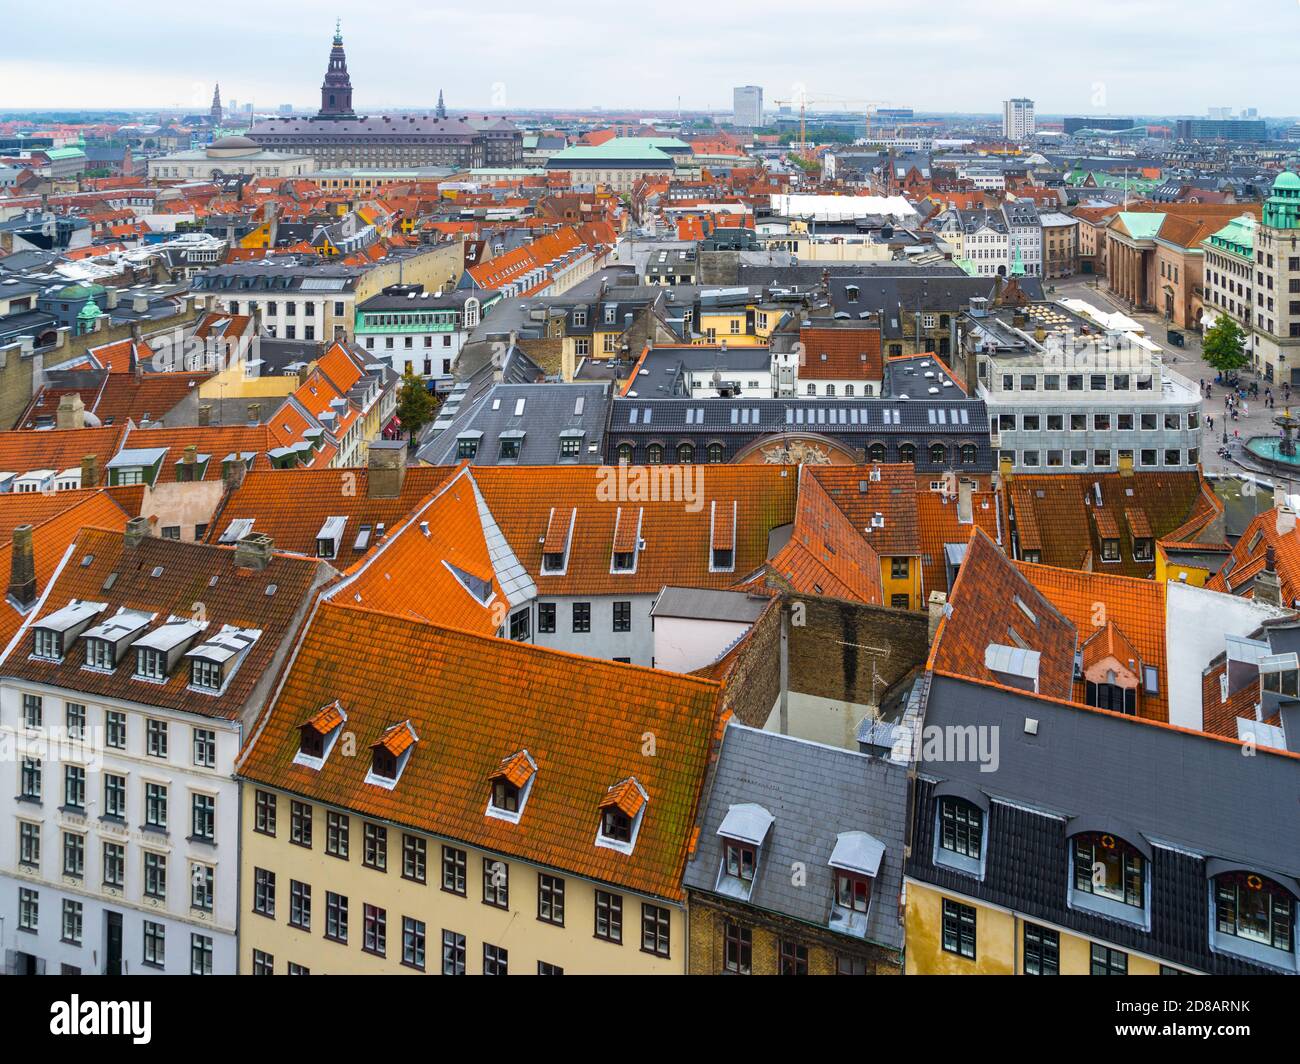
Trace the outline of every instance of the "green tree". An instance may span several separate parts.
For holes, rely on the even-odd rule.
[[[1205,361],[1221,373],[1228,373],[1244,367],[1249,360],[1245,348],[1245,336],[1243,331],[1234,320],[1221,313],[1213,325],[1206,333],[1202,344]]]
[[[422,379],[409,372],[404,377],[400,390],[397,412],[402,428],[407,431],[409,440],[414,441],[423,427],[433,420],[438,404]]]

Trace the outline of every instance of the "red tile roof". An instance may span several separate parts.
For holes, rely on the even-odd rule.
[[[881,336],[879,327],[831,328],[804,327],[800,329],[801,358],[798,373],[800,380],[818,380],[881,381],[883,374],[883,361],[881,351]]]

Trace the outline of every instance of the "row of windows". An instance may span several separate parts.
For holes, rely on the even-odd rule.
[[[667,959],[671,955],[670,942],[671,915],[669,909],[649,903],[641,903],[640,951]],[[624,943],[623,926],[624,898],[619,894],[596,889],[593,910],[593,937],[619,946]],[[562,928],[566,925],[566,881],[561,877],[540,872],[538,879],[536,920]],[[506,862],[486,856],[482,858],[482,904],[509,910],[509,867]],[[349,942],[349,898],[332,891],[325,891],[324,938],[344,945]],[[383,908],[364,903],[361,950],[382,957],[387,956],[387,913]],[[461,897],[467,896],[467,851],[444,845],[442,849],[442,890]],[[302,931],[312,931],[312,884],[290,879],[288,924]],[[276,918],[277,878],[274,871],[254,868],[253,912],[269,919]],[[404,877],[424,883],[424,840],[417,840],[420,844],[418,867],[404,860]],[[407,921],[411,918],[404,917],[403,964],[424,968],[422,942],[418,957],[408,949]],[[463,936],[461,940],[461,970],[444,974],[463,974]],[[404,842],[414,837],[404,834]]]
[[[145,781],[141,822],[146,829],[165,834],[168,828],[168,786],[162,783]],[[215,840],[215,796],[205,793],[191,792],[190,840],[211,842]],[[103,812],[100,819],[125,824],[127,805],[127,776],[105,771],[103,775]],[[87,806],[87,771],[84,765],[64,764],[62,810],[85,815]],[[21,800],[38,803],[42,801],[43,781],[43,763],[38,758],[23,759],[20,772]]]
[[[749,975],[753,973],[753,932],[751,928],[728,919],[723,924],[723,968],[728,974]],[[795,940],[782,937],[778,945],[778,974],[784,976],[809,975],[809,947]],[[836,954],[836,974],[841,975],[867,975],[867,963],[863,958],[846,954]]]
[[[1129,414],[1098,413],[1091,415],[1091,426],[1094,431],[1134,431],[1136,427],[1142,431],[1157,431],[1162,426],[1167,431],[1195,430],[1201,426],[1199,414],[1193,411],[1184,415],[1176,413],[1160,415],[1155,413]],[[1027,414],[1002,413],[997,416],[998,431],[1039,431],[1045,426],[1047,431],[1064,431],[1067,423],[1065,414]],[[1068,416],[1069,432],[1084,432],[1089,430],[1089,414],[1073,413]]]
[[[162,969],[165,964],[166,942],[166,926],[159,922],[144,920],[141,962],[144,967]],[[59,936],[63,943],[79,947],[83,945],[84,917],[83,903],[69,899],[63,899]],[[195,975],[211,975],[213,971],[213,937],[197,933],[190,933],[190,972]],[[40,908],[39,893],[36,889],[19,888],[19,930],[33,932],[39,931]]]
[[[1161,465],[1161,454],[1164,467],[1179,467],[1196,465],[1199,460],[1199,448],[1190,448],[1185,452],[1177,448],[1160,449],[1146,448],[1137,451],[1137,466],[1155,468]],[[1058,449],[1043,450],[1029,449],[1018,452],[1014,450],[1001,450],[1000,457],[1009,459],[1013,465],[1024,467],[1036,467],[1041,464],[1050,467],[1063,467],[1066,463],[1066,451]],[[1105,448],[1091,451],[1092,466],[1103,468],[1111,466],[1121,459],[1134,460],[1135,452],[1130,449],[1113,450]],[[1089,452],[1086,448],[1068,450],[1069,466],[1076,468],[1088,467],[1089,463]]]
[[[1062,376],[1064,375],[1066,391],[1083,392],[1087,382],[1087,391],[1131,391],[1136,384],[1136,391],[1150,391],[1153,387],[1153,377],[1147,374],[1118,373],[1114,374],[1098,373],[1091,374],[1027,373],[1018,374],[1003,373],[1001,391],[1062,391]]]
[[[1229,872],[1215,878],[1213,888],[1215,929],[1221,933],[1287,953],[1294,953],[1295,898],[1281,886],[1259,873]],[[1113,833],[1086,832],[1074,836],[1070,846],[1072,891],[1133,910],[1135,918],[1149,908],[1149,862],[1137,848]],[[939,802],[937,856],[945,852],[971,862],[981,861],[986,823],[982,809],[960,798],[944,797]],[[974,909],[945,901],[944,949],[974,957]],[[948,905],[961,917],[948,924]],[[970,953],[965,952],[968,927]]]
[[[156,900],[166,901],[168,880],[168,854],[146,850],[143,854],[143,895]],[[190,908],[211,914],[214,906],[214,866],[192,861],[190,865]],[[125,889],[127,854],[125,843],[106,841],[102,843],[101,873],[103,886],[117,890]],[[61,872],[64,877],[84,880],[86,871],[86,835],[65,830],[62,834],[61,857]],[[41,836],[39,823],[19,822],[19,864],[24,867],[39,868],[41,859]]]
[[[210,728],[191,727],[191,763],[198,767],[213,768],[216,764],[216,731]],[[157,718],[145,718],[145,749],[148,756],[163,759],[169,756],[170,723]],[[108,749],[125,750],[127,746],[128,730],[127,714],[123,711],[105,710],[103,733],[104,744]],[[66,701],[64,705],[64,725],[68,739],[89,740],[87,705]],[[43,696],[26,693],[22,697],[22,720],[24,728],[35,729],[45,727],[45,700]],[[40,637],[46,630],[37,629],[36,636]]]

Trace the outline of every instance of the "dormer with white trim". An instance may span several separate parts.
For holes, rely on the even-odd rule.
[[[224,692],[234,674],[262,633],[259,629],[242,628],[232,625],[224,625],[217,633],[202,643],[187,650],[184,655],[190,665],[189,690],[211,695],[220,695]]]
[[[329,560],[337,558],[343,538],[347,520],[347,516],[331,516],[323,523],[316,536],[316,549],[318,558]]]
[[[411,721],[408,719],[388,727],[377,742],[371,745],[371,766],[365,778],[365,783],[391,790],[395,788],[419,740]]]
[[[730,805],[716,833],[722,840],[722,856],[717,874],[716,889],[720,894],[741,900],[748,900],[757,874],[761,850],[775,818],[765,807],[752,803]]]
[[[720,507],[717,500],[713,500],[710,505],[710,539],[709,572],[714,573],[735,572],[735,561],[738,515],[738,501],[734,500],[729,508],[724,502]]]
[[[76,639],[107,607],[105,603],[73,600],[66,606],[46,616],[33,624],[32,657],[48,661],[62,662],[67,649]]]
[[[342,726],[348,719],[340,701],[336,700],[324,706],[299,726],[300,740],[299,748],[292,763],[318,771],[322,769],[342,732]]]
[[[644,508],[639,506],[635,511],[619,507],[616,512],[616,516],[612,548],[610,574],[632,574],[636,573],[640,550],[644,545],[641,536]]]
[[[168,617],[166,622],[134,642],[132,646],[136,653],[135,679],[155,683],[166,683],[175,665],[207,626],[192,619],[173,615]]]
[[[608,788],[598,807],[600,818],[595,844],[599,848],[613,849],[626,854],[633,853],[648,804],[648,794],[636,778],[630,776]]]
[[[552,507],[549,514],[547,528],[541,544],[542,548],[541,576],[560,576],[566,573],[576,520],[576,507],[568,512]]]
[[[885,851],[885,845],[865,831],[847,831],[837,835],[836,843],[828,862],[833,871],[834,883],[829,925],[832,930],[862,938],[866,937],[872,891]]]
[[[485,816],[517,824],[521,819],[538,771],[535,761],[526,749],[520,749],[502,760],[497,768],[489,776],[490,791]]]
[[[123,653],[139,634],[154,620],[155,614],[120,607],[117,613],[86,631],[82,637],[85,648],[85,668],[111,673],[120,661]]]

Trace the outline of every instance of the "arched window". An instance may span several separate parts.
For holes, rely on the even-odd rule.
[[[1231,871],[1218,876],[1214,879],[1215,925],[1218,933],[1265,945],[1276,949],[1294,952],[1294,932],[1295,898],[1276,882],[1260,874],[1243,871]]]
[[[828,383],[825,387],[825,392],[824,394],[828,397],[832,397],[836,395],[835,385]]]
[[[677,459],[680,464],[692,464],[695,460],[695,449],[693,444],[689,443],[680,443],[677,448]]]
[[[962,444],[960,453],[961,457],[960,459],[962,464],[974,464],[977,459],[977,447],[973,444]]]
[[[807,395],[812,396],[816,396],[816,387],[815,383],[809,383],[806,389]]]
[[[633,456],[633,445],[627,442],[619,443],[617,450],[619,464],[630,464]]]
[[[1145,858],[1135,847],[1113,834],[1096,832],[1075,835],[1073,842],[1074,890],[1140,908],[1145,906]]]
[[[707,448],[707,462],[711,464],[719,464],[723,462],[724,458],[724,449],[721,443],[714,442],[709,444]]]
[[[930,444],[929,453],[931,463],[938,464],[943,464],[946,459],[946,450],[944,445],[940,443]]]
[[[877,442],[870,445],[867,450],[867,456],[869,461],[874,462],[881,462],[885,461],[887,452],[884,444]]]
[[[662,464],[664,456],[664,449],[662,444],[656,443],[652,443],[647,446],[647,460],[649,464]]]
[[[916,450],[915,445],[910,443],[904,443],[899,446],[899,459],[903,462],[914,462]]]
[[[846,384],[845,389],[845,396],[850,397],[854,396],[854,384]]]

